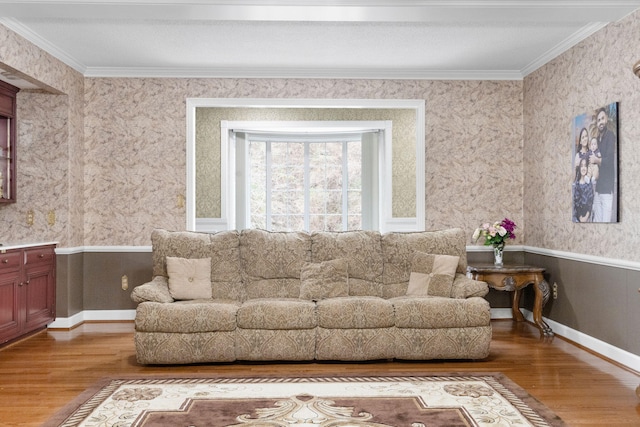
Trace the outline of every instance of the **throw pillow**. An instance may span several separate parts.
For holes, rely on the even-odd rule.
[[[211,258],[194,259],[190,259],[175,257],[166,257],[169,291],[172,297],[177,300],[208,299],[212,298],[211,271]]]
[[[458,256],[428,254],[421,252],[416,252],[413,257],[408,289],[407,290],[407,295],[412,296],[433,296],[450,297],[456,270],[459,260]]]
[[[301,279],[300,298],[303,299],[316,301],[326,298],[348,296],[348,263],[346,259],[336,259],[317,263],[312,263],[308,262],[303,265],[300,275]]]

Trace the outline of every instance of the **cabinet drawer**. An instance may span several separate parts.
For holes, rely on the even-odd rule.
[[[45,263],[51,263],[54,258],[55,252],[53,248],[35,248],[31,249],[25,250],[26,258],[26,264]]]
[[[22,254],[20,250],[15,252],[0,253],[0,271],[7,270],[16,270],[20,268],[21,262],[21,256]]]

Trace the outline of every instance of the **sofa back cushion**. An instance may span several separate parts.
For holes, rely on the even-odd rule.
[[[337,259],[345,259],[348,265],[349,295],[354,296],[382,296],[382,287],[383,261],[380,237],[380,233],[372,231],[348,231],[346,232],[314,232],[311,236],[311,254],[312,262],[322,262]]]
[[[387,298],[401,296],[406,294],[412,267],[412,261],[416,252],[438,255],[437,254],[455,256],[459,257],[456,273],[465,274],[467,265],[466,250],[466,238],[464,230],[457,228],[444,230],[420,232],[395,232],[384,234],[381,238],[381,244],[384,258],[383,289],[383,296]]]
[[[300,276],[303,266],[310,261],[311,242],[310,235],[304,232],[272,232],[256,229],[244,229],[240,235],[240,255],[246,292],[249,299],[260,298],[298,298],[300,294]]]
[[[349,287],[348,278],[348,264],[346,259],[336,259],[317,263],[306,263],[301,270],[301,285],[300,298],[302,299],[318,301],[326,298],[341,297],[345,297],[349,295],[348,291]]]
[[[152,242],[153,276],[161,276],[168,277],[166,262],[166,257],[175,257],[193,259],[211,258],[211,274],[212,296],[217,299],[229,299],[241,301],[247,298],[242,283],[242,277],[240,266],[239,233],[235,231],[225,231],[212,234],[181,231],[179,232],[157,229],[152,232],[151,238]]]

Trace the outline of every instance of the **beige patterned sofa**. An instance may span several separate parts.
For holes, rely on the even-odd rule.
[[[213,234],[154,230],[152,236],[153,275],[151,282],[135,287],[131,298],[138,303],[135,321],[135,343],[138,362],[144,364],[176,364],[235,361],[316,360],[357,361],[383,359],[481,359],[488,356],[491,338],[490,307],[484,297],[488,291],[487,284],[466,278],[466,237],[461,229],[439,231],[383,234],[366,231],[304,233],[300,232],[269,232],[261,230],[226,231]],[[211,288],[202,289],[205,298],[190,297],[188,283],[210,279]],[[176,271],[174,263],[198,263],[200,270]],[[202,271],[203,261],[211,269]],[[187,294],[175,293],[180,289],[187,289]]]

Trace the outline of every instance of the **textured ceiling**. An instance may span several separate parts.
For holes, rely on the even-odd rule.
[[[159,0],[66,0],[12,1],[0,0],[0,22],[87,76],[266,77],[403,78],[468,79],[520,79],[529,73],[609,23],[620,19],[640,6],[640,0],[604,1],[499,1],[363,1],[224,1],[186,0],[174,2]]]

